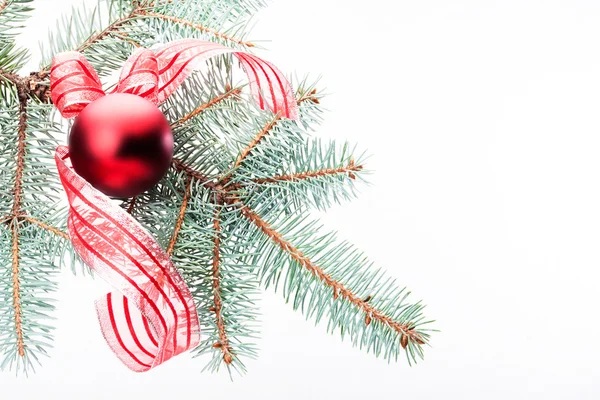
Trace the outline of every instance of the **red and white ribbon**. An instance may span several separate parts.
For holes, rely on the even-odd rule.
[[[129,214],[79,176],[72,168],[67,147],[61,146],[56,151],[55,158],[60,178],[67,194],[70,210],[68,221],[69,236],[75,249],[86,264],[100,276],[112,284],[118,290],[95,302],[103,335],[117,356],[131,369],[138,372],[145,371],[199,344],[199,322],[192,295],[168,256],[149,233]]]
[[[298,108],[292,88],[288,80],[274,65],[251,54],[237,51],[216,43],[193,39],[184,39],[171,42],[156,52],[143,48],[137,49],[126,62],[121,72],[120,79],[115,92],[136,94],[156,104],[164,102],[181,84],[190,73],[208,59],[215,56],[230,53],[237,57],[249,80],[251,94],[262,109],[268,109],[290,119],[299,119]],[[65,118],[75,117],[88,104],[105,94],[97,74],[82,54],[77,52],[65,52],[54,56],[51,72],[51,96],[54,104]]]
[[[67,147],[61,146],[56,149],[55,159],[62,184],[67,194],[70,207],[68,222],[69,235],[74,248],[88,266],[117,289],[96,302],[97,312],[104,337],[117,356],[129,368],[138,372],[146,371],[199,344],[199,322],[193,298],[188,288],[169,258],[156,241],[132,216],[116,205],[105,195],[94,188],[73,170]],[[191,39],[172,42],[156,52],[141,48],[135,51],[123,67],[115,92],[136,94],[158,105],[166,100],[192,71],[209,58],[220,54],[233,53],[240,62],[249,79],[251,94],[262,109],[268,109],[290,119],[298,119],[298,108],[290,83],[274,65],[250,54],[236,51],[215,43]],[[76,117],[88,104],[105,95],[99,76],[81,53],[67,52],[54,56],[50,77],[52,101],[65,118]]]

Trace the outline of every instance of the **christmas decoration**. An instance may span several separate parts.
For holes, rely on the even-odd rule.
[[[87,106],[76,119],[69,136],[69,147],[71,151],[71,159],[75,171],[96,188],[107,195],[126,198],[138,195],[154,186],[164,175],[170,166],[173,152],[173,136],[168,122],[160,110],[150,102],[139,96],[126,93],[117,93],[100,98]]]
[[[119,290],[96,303],[97,310],[104,336],[116,355],[131,369],[138,372],[146,371],[183,352],[195,347],[199,342],[196,308],[189,290],[158,243],[129,215],[92,187],[116,196],[133,196],[152,187],[164,174],[171,161],[173,142],[171,131],[165,118],[155,105],[165,100],[202,60],[234,50],[211,42],[188,39],[170,43],[156,52],[140,48],[129,58],[123,69],[115,94],[105,96],[95,70],[79,52],[58,53],[53,60],[50,77],[53,102],[64,117],[77,117],[69,139],[70,148],[58,147],[55,157],[59,174],[70,204],[69,235],[74,248],[86,264]],[[276,67],[250,54],[234,52],[248,73],[254,97],[263,109],[268,105],[276,113],[296,118],[298,113],[290,84]],[[75,172],[83,171],[80,177],[65,163],[69,158]],[[124,318],[116,319],[120,311]]]
[[[89,12],[75,11],[59,24],[58,32],[49,37],[40,70],[25,76],[18,75],[29,52],[14,45],[14,27],[30,12],[31,0],[12,0],[0,4],[0,181],[0,226],[0,368],[30,370],[52,344],[52,326],[46,316],[53,314],[56,268],[70,260],[73,271],[87,271],[80,265],[87,264],[117,289],[96,304],[102,329],[111,348],[128,367],[136,371],[145,371],[190,348],[195,355],[209,355],[207,369],[245,372],[244,360],[256,356],[257,299],[260,287],[277,289],[293,307],[361,348],[392,361],[404,354],[411,363],[422,357],[430,333],[421,302],[415,302],[396,281],[349,244],[326,231],[308,214],[312,208],[324,209],[354,195],[354,184],[364,176],[362,161],[347,144],[328,143],[309,135],[321,118],[321,95],[306,78],[292,84],[271,64],[249,53],[254,44],[244,39],[244,22],[262,5],[262,0],[106,0]],[[73,169],[76,148],[66,149],[66,129],[53,118],[54,107],[67,119],[83,115],[86,109],[123,93],[143,98],[163,113],[173,134],[173,159],[160,181],[139,194],[116,204]],[[110,75],[121,68],[120,79],[107,95],[99,77],[110,87]],[[241,66],[249,78],[242,83],[234,80],[236,67]]]

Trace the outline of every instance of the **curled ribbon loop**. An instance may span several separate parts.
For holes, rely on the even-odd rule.
[[[77,116],[88,104],[105,95],[99,78],[95,70],[81,53],[75,52],[66,52],[56,55],[53,59],[50,76],[51,78],[51,98],[54,104],[65,118],[69,118]]]
[[[130,215],[74,172],[70,164],[68,148],[61,146],[56,151],[55,158],[60,178],[67,195],[70,207],[68,230],[74,248],[87,265],[118,290],[95,302],[103,335],[111,348],[126,366],[137,372],[146,371],[181,353],[199,345],[199,325],[197,313],[191,293],[169,258],[150,234]]]
[[[190,73],[208,59],[215,56],[230,53],[237,57],[249,80],[252,97],[259,105],[261,109],[268,109],[290,119],[299,119],[299,111],[291,85],[279,69],[272,64],[251,54],[237,51],[228,47],[212,42],[193,39],[184,39],[171,42],[156,52],[141,47],[130,56],[122,70],[119,83],[115,89],[116,93],[132,93],[145,98],[157,105],[165,101],[181,84]],[[90,102],[104,95],[96,72],[80,53],[68,52],[55,56],[51,71],[52,99],[57,108],[65,118],[75,117]]]
[[[112,203],[108,197],[94,188],[73,170],[66,147],[62,146],[56,149],[55,159],[62,184],[67,194],[70,207],[68,223],[69,235],[75,250],[87,265],[115,287],[117,291],[96,302],[97,311],[103,334],[109,345],[126,366],[137,372],[146,371],[199,344],[199,322],[192,295],[167,255],[149,233],[127,213]],[[298,107],[290,83],[274,65],[251,54],[240,52],[216,43],[192,39],[173,41],[156,52],[141,47],[131,55],[122,69],[119,82],[114,92],[135,94],[157,105],[165,101],[181,84],[188,75],[210,57],[230,53],[237,57],[249,80],[252,97],[262,109],[268,109],[290,119],[299,119]],[[54,56],[50,75],[52,100],[57,109],[66,118],[76,117],[88,104],[105,95],[98,75],[82,54],[68,51]]]

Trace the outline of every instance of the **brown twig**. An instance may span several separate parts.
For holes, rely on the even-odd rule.
[[[17,142],[15,181],[13,191],[13,205],[11,210],[12,220],[11,228],[12,242],[12,272],[13,294],[13,305],[15,316],[15,327],[17,338],[17,351],[20,357],[24,357],[25,353],[24,339],[22,325],[22,320],[20,290],[20,273],[19,240],[19,223],[18,218],[21,213],[23,190],[22,184],[25,159],[25,153],[27,122],[27,110],[28,92],[21,78],[16,82],[19,101],[19,116]]]
[[[243,149],[233,165],[232,171],[239,167],[257,145],[270,133],[277,123],[281,118],[282,114],[280,113],[276,114],[274,118],[264,126],[261,130],[248,145]]]
[[[348,301],[365,313],[365,324],[369,325],[372,320],[376,320],[383,324],[388,326],[398,333],[402,341],[403,347],[406,340],[421,344],[425,342],[420,334],[413,330],[409,324],[401,324],[377,309],[356,295],[341,283],[335,280],[289,242],[257,214],[245,205],[238,199],[233,199],[233,203],[237,205],[241,213],[283,250],[289,254],[291,258],[304,267],[325,284],[333,289],[334,297],[340,296]]]
[[[220,284],[220,236],[221,232],[220,223],[220,213],[219,209],[216,209],[213,221],[214,235],[213,260],[212,269],[213,292],[214,310],[219,337],[219,342],[212,346],[220,348],[223,354],[223,359],[226,364],[230,364],[233,361],[231,348],[226,333],[224,319],[222,313],[222,306]]]
[[[234,89],[229,88],[226,92],[218,96],[199,106],[191,112],[187,114],[172,124],[171,125],[172,128],[180,125],[186,122],[200,113],[210,108],[231,96],[238,96],[241,92],[241,88],[232,88]]]
[[[63,238],[69,240],[69,235],[65,232],[62,231],[39,220],[32,217],[26,216],[21,218],[30,223],[38,226],[57,235],[58,236]]]
[[[25,353],[24,339],[22,325],[21,299],[20,298],[20,287],[19,244],[19,233],[18,220],[17,218],[13,218],[11,226],[12,242],[12,273],[13,295],[13,304],[15,324],[15,328],[17,339],[17,351],[20,357],[24,357]]]
[[[21,77],[11,72],[0,69],[0,78],[4,78],[3,79],[8,81],[15,85],[18,85],[21,81]]]
[[[0,14],[7,8],[8,4],[8,0],[4,0],[4,1],[1,2],[3,3],[0,3]]]
[[[347,174],[352,179],[356,179],[354,172],[358,172],[363,169],[363,165],[355,165],[354,161],[352,158],[348,165],[332,169],[323,169],[315,171],[311,171],[292,174],[283,175],[265,178],[254,179],[250,181],[256,184],[274,183],[284,181],[297,181],[326,176],[341,174]],[[239,189],[242,185],[237,184],[228,186],[228,189],[233,190]]]
[[[134,7],[130,14],[124,17],[119,18],[110,24],[102,31],[98,33],[92,35],[78,47],[77,47],[76,51],[83,52],[89,48],[89,47],[103,39],[109,35],[117,31],[122,25],[138,16],[142,14],[142,9],[138,6],[139,7]]]
[[[136,201],[136,196],[132,197],[128,206],[127,211],[128,214],[132,214]]]
[[[300,104],[306,101],[310,101],[317,104],[320,104],[319,98],[315,95],[317,94],[317,89],[313,89],[313,90],[309,92],[305,92],[298,100],[297,103]]]
[[[144,16],[151,17],[169,21],[193,28],[198,30],[202,32],[209,33],[219,38],[248,47],[254,47],[253,43],[244,41],[224,34],[217,31],[215,29],[209,28],[199,24],[179,18],[161,14],[149,12],[145,12],[141,14]]]
[[[189,177],[186,181],[185,193],[180,207],[179,212],[178,218],[175,225],[173,233],[171,238],[166,252],[170,256],[173,251],[181,228],[184,220],[185,213],[187,209],[190,196],[191,186],[191,180]]]
[[[229,177],[234,173],[235,169],[239,167],[257,145],[270,133],[277,123],[277,122],[281,120],[283,116],[279,111],[271,121],[267,123],[248,145],[241,152],[234,164],[231,170],[220,178],[224,185],[227,183]],[[305,94],[296,101],[298,105],[306,101],[318,102],[318,98],[314,97],[316,93],[316,88],[312,91]]]

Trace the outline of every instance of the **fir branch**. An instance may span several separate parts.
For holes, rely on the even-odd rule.
[[[185,193],[180,207],[178,216],[171,239],[166,252],[170,256],[173,252],[181,227],[183,224],[185,213],[187,209],[190,196],[191,179],[187,179],[185,189]]]
[[[23,216],[22,219],[43,229],[53,233],[58,236],[64,239],[69,240],[70,240],[69,235],[65,232],[55,227],[49,225],[35,218],[27,216]]]
[[[122,17],[117,19],[111,23],[102,31],[92,35],[84,42],[79,46],[77,47],[76,51],[83,52],[89,48],[96,43],[113,34],[118,33],[119,28],[121,28],[124,24],[140,15],[142,11],[141,7],[137,6],[139,7],[134,7],[130,13]]]
[[[281,233],[289,229],[277,230],[257,213],[245,204],[232,186],[224,186],[223,182],[211,180],[185,163],[178,161],[174,164],[178,170],[198,179],[202,185],[219,192],[218,199],[237,210],[285,254],[330,290],[332,301],[342,300],[362,313],[363,329],[353,325],[350,329],[356,343],[365,344],[379,355],[382,345],[387,346],[386,355],[389,359],[396,356],[395,342],[415,361],[418,354],[422,358],[421,345],[425,345],[429,336],[424,330],[415,330],[417,326],[424,324],[420,312],[423,307],[420,303],[412,305],[405,304],[401,295],[404,290],[396,291],[390,281],[384,287],[378,288],[375,281],[382,279],[379,271],[359,270],[364,263],[358,255],[346,245],[336,246],[326,258],[335,260],[334,252],[339,252],[338,257],[346,253],[342,259],[349,264],[344,268],[345,272],[355,269],[360,275],[352,279],[362,282],[360,286],[363,290],[370,285],[377,293],[379,307],[372,302],[373,294],[360,296],[347,285],[337,280],[323,268],[313,261]],[[324,311],[326,300],[321,289],[315,291],[310,300],[309,313],[318,312],[318,320]],[[349,316],[353,314],[341,304],[337,306],[331,305],[331,327],[339,324],[344,334],[344,324],[337,319],[344,315]],[[298,290],[308,290],[312,285],[295,273],[289,272],[291,279],[286,285],[289,291],[296,284]],[[348,174],[360,171],[362,166],[354,164],[351,160],[343,170],[323,171],[315,176],[344,173]],[[274,268],[266,282],[275,279],[273,275],[281,266],[282,259],[276,259],[262,267],[263,275],[269,269]],[[315,238],[315,246],[320,249],[324,249],[329,238]],[[376,324],[375,333],[367,337],[366,328]],[[386,327],[395,333],[395,338],[379,330]],[[297,292],[296,302],[304,303],[304,296]],[[297,235],[305,241],[309,234],[303,231]],[[260,207],[267,210],[271,207],[268,202],[263,202]],[[291,220],[290,224],[295,227],[298,223]],[[272,253],[264,248],[263,252]],[[249,242],[256,240],[249,237]],[[278,266],[271,266],[274,261]],[[320,308],[314,309],[317,303]],[[365,279],[363,283],[361,277]]]
[[[15,179],[13,191],[13,204],[11,214],[13,218],[11,226],[12,244],[12,273],[13,295],[13,302],[18,355],[21,357],[25,356],[23,331],[22,326],[21,301],[20,269],[19,244],[19,224],[18,217],[21,212],[23,189],[22,185],[25,155],[25,145],[27,125],[27,93],[23,91],[22,83],[20,80],[17,85],[19,100],[19,118],[17,138],[17,149]]]
[[[214,242],[212,266],[212,275],[214,298],[214,312],[220,341],[216,343],[212,346],[215,347],[220,348],[223,354],[223,359],[226,364],[230,365],[233,359],[231,349],[226,332],[224,319],[222,313],[221,291],[220,284],[220,243],[221,239],[220,214],[219,208],[216,208],[213,222],[214,236]]]
[[[17,147],[16,162],[15,181],[13,191],[13,206],[11,212],[12,216],[16,217],[20,214],[23,190],[22,184],[23,176],[23,172],[25,165],[25,147],[27,124],[27,100],[26,93],[24,98],[20,89],[19,92],[19,125],[17,137]]]
[[[282,116],[281,112],[278,112],[272,120],[265,125],[254,138],[241,152],[237,158],[232,168],[232,171],[239,167],[252,151],[272,130],[281,118]]]
[[[21,77],[18,75],[12,72],[1,69],[0,70],[0,80],[8,82],[15,86],[19,85],[21,82]]]
[[[208,109],[216,105],[226,99],[233,96],[234,97],[240,95],[242,86],[234,88],[226,88],[226,92],[215,97],[210,100],[206,103],[202,104],[196,108],[192,111],[185,115],[175,122],[171,124],[171,127],[174,128],[181,125],[185,123],[194,117]]]
[[[202,32],[211,34],[218,38],[247,47],[252,47],[256,46],[253,43],[245,41],[229,36],[214,29],[206,27],[200,24],[194,23],[190,21],[168,15],[150,12],[142,12],[139,16],[144,17],[155,18],[187,26]]]
[[[133,212],[136,201],[136,196],[135,196],[133,197],[132,197],[128,206],[127,211],[128,214],[132,214]]]
[[[22,324],[21,295],[20,293],[21,289],[19,275],[20,275],[19,262],[19,233],[18,220],[14,218],[11,224],[12,246],[12,279],[13,291],[12,295],[13,299],[13,303],[15,324],[15,331],[17,339],[17,343],[16,343],[18,355],[23,358],[25,354],[24,342]]]
[[[268,135],[272,132],[273,129],[282,118],[283,116],[281,112],[275,114],[274,118],[266,124],[245,148],[240,153],[231,169],[222,179],[226,184],[227,180],[227,177],[231,175],[244,161],[251,153],[256,146]],[[306,94],[304,94],[297,100],[297,104],[300,105],[306,101],[310,101],[318,103],[318,99],[315,97],[316,89]]]
[[[393,320],[392,318],[379,310],[375,309],[369,302],[364,300],[357,296],[341,283],[336,281],[289,242],[257,214],[241,202],[238,198],[233,198],[232,203],[237,205],[242,215],[248,219],[293,259],[305,268],[325,284],[331,288],[335,300],[340,296],[345,299],[364,312],[366,325],[370,324],[372,320],[376,320],[388,326],[398,333],[403,348],[407,348],[404,342],[408,339],[411,343],[424,344],[425,342],[424,337],[414,330],[412,324],[403,324]]]
[[[275,183],[285,181],[292,181],[292,182],[320,177],[342,174],[345,174],[355,181],[356,177],[354,173],[363,170],[363,165],[355,165],[354,159],[351,159],[348,165],[336,168],[330,168],[314,171],[310,171],[264,178],[259,178],[251,180],[250,182],[256,184],[260,184]],[[239,189],[242,185],[240,184],[230,185],[231,190]]]
[[[218,190],[218,187],[216,183],[205,175],[195,170],[189,165],[185,164],[181,159],[174,158],[172,163],[176,170],[185,172],[189,176],[195,179],[200,183],[210,189],[214,190]]]

